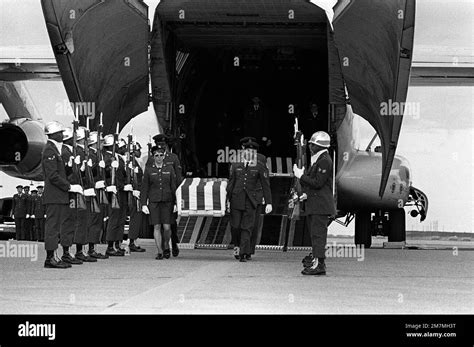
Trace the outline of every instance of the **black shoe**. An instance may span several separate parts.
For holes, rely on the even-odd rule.
[[[123,254],[121,255],[125,255],[125,249],[121,248],[117,248],[117,252]]]
[[[312,262],[314,258],[312,254],[313,253],[309,253],[309,255],[303,258],[302,262],[303,264],[306,263]]]
[[[246,254],[245,256],[246,260],[251,260],[252,259],[250,254]]]
[[[318,263],[318,265],[313,269],[312,267],[308,267],[304,269],[301,273],[304,275],[326,275],[326,268],[325,264]]]
[[[61,257],[61,259],[62,261],[73,265],[78,265],[83,264],[83,261],[80,260],[72,257],[69,253],[65,254]]]
[[[165,249],[163,253],[163,255],[165,259],[169,259],[171,255],[170,250],[171,249]]]
[[[95,250],[88,252],[88,256],[96,259],[108,259],[109,257],[108,255],[104,255],[95,251]]]
[[[106,255],[111,256],[123,256],[125,255],[120,252],[118,252],[113,248],[107,248],[106,253]]]
[[[159,253],[158,253],[155,259],[158,260],[162,260],[163,258],[163,254]]]
[[[134,244],[132,244],[129,246],[130,252],[145,252],[146,250],[142,248],[141,247]]]
[[[80,260],[84,262],[97,262],[97,259],[96,259],[81,252],[82,253],[77,253],[75,254],[75,258]]]
[[[245,254],[243,254],[239,256],[240,260],[238,261],[242,262],[246,262],[247,261],[246,258]]]
[[[180,251],[177,245],[176,246],[172,248],[172,253],[173,257],[177,257],[178,256]]]
[[[63,262],[64,261],[59,261],[53,258],[49,258],[51,259],[46,259],[44,265],[45,268],[58,268],[62,269],[71,267],[71,264]]]

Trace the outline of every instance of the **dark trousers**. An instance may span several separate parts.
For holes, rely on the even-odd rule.
[[[75,217],[75,228],[74,232],[73,243],[76,244],[82,245],[86,244],[87,237],[88,231],[88,225],[89,209],[85,209],[87,210],[76,210]]]
[[[263,215],[262,217],[263,209],[263,205],[259,204],[256,209],[254,226],[251,234],[250,245],[250,254],[255,254],[255,250],[257,242],[260,232],[260,224],[262,221]]]
[[[231,207],[231,227],[240,230],[240,255],[247,254],[251,254],[251,238],[253,227],[254,229],[256,211],[251,204],[247,199],[244,210],[236,209]]]
[[[30,218],[26,218],[24,223],[25,235],[25,240],[31,241],[31,239],[32,241],[34,236],[33,233],[34,219]]]
[[[172,248],[174,249],[178,247],[179,240],[177,232],[177,217],[178,219],[177,211],[175,214],[174,212],[172,216],[171,231],[171,238]]]
[[[139,236],[142,223],[143,212],[142,214],[141,210],[137,210],[137,205],[135,199],[133,205],[130,209],[130,217],[129,228],[129,232],[128,236],[130,240],[136,240]]]
[[[44,233],[45,219],[43,218],[35,218],[35,240],[40,241],[44,241]]]
[[[25,222],[26,218],[23,217],[23,218],[18,217],[17,219],[15,216],[15,224],[16,236],[16,240],[25,240]]]
[[[46,251],[55,251],[58,247],[59,235],[63,234],[63,230],[67,228],[67,218],[70,213],[70,209],[68,204],[45,204],[46,211],[45,228],[45,233],[44,238]]]
[[[70,247],[73,243],[76,226],[76,220],[77,220],[76,216],[77,212],[76,208],[70,208],[71,204],[65,212],[63,216],[64,220],[62,223],[62,227],[59,231],[60,236],[60,242],[61,246],[66,247]]]
[[[106,205],[100,205],[101,213],[96,213],[88,212],[88,231],[86,239],[86,243],[99,244],[103,226],[103,220],[105,213]]]
[[[118,194],[120,209],[110,209],[109,219],[107,224],[106,237],[106,242],[115,241],[123,241],[124,227],[126,221],[127,213],[127,192],[120,191]]]
[[[306,216],[307,225],[310,231],[312,247],[312,253],[315,258],[325,258],[325,254],[327,239],[327,234],[328,230],[327,228],[329,220],[329,215],[321,215],[313,214]]]

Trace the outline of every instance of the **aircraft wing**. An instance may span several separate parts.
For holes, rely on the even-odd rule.
[[[378,195],[383,196],[396,150],[402,122],[402,115],[381,115],[381,105],[396,102],[405,102],[408,88],[413,48],[415,8],[415,0],[340,0],[335,8],[334,27],[334,38],[338,49],[342,72],[352,107],[355,113],[366,119],[376,130],[381,140],[383,158],[381,184]]]
[[[112,1],[90,0],[42,0],[41,2],[49,36],[66,91],[71,102],[94,102],[96,114],[103,111],[104,131],[111,132],[115,130],[115,125],[119,120],[121,128],[132,118],[148,109],[149,76],[148,69],[148,45],[149,37],[148,6],[141,0],[116,0]],[[99,117],[95,117],[91,124],[96,125]]]

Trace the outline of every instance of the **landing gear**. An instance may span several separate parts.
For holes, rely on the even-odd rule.
[[[405,213],[405,209],[398,209],[389,211],[389,223],[388,242],[401,242],[406,240],[406,236]]]
[[[362,245],[366,248],[371,248],[372,236],[371,213],[367,211],[361,211],[356,213],[355,222],[355,245]]]

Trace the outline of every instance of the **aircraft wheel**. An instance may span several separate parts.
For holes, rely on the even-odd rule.
[[[405,241],[406,237],[405,210],[403,209],[393,210],[389,211],[389,225],[388,242],[398,242]]]
[[[370,248],[372,240],[371,225],[371,213],[367,211],[363,211],[356,213],[355,220],[355,245],[364,245],[364,248]]]

